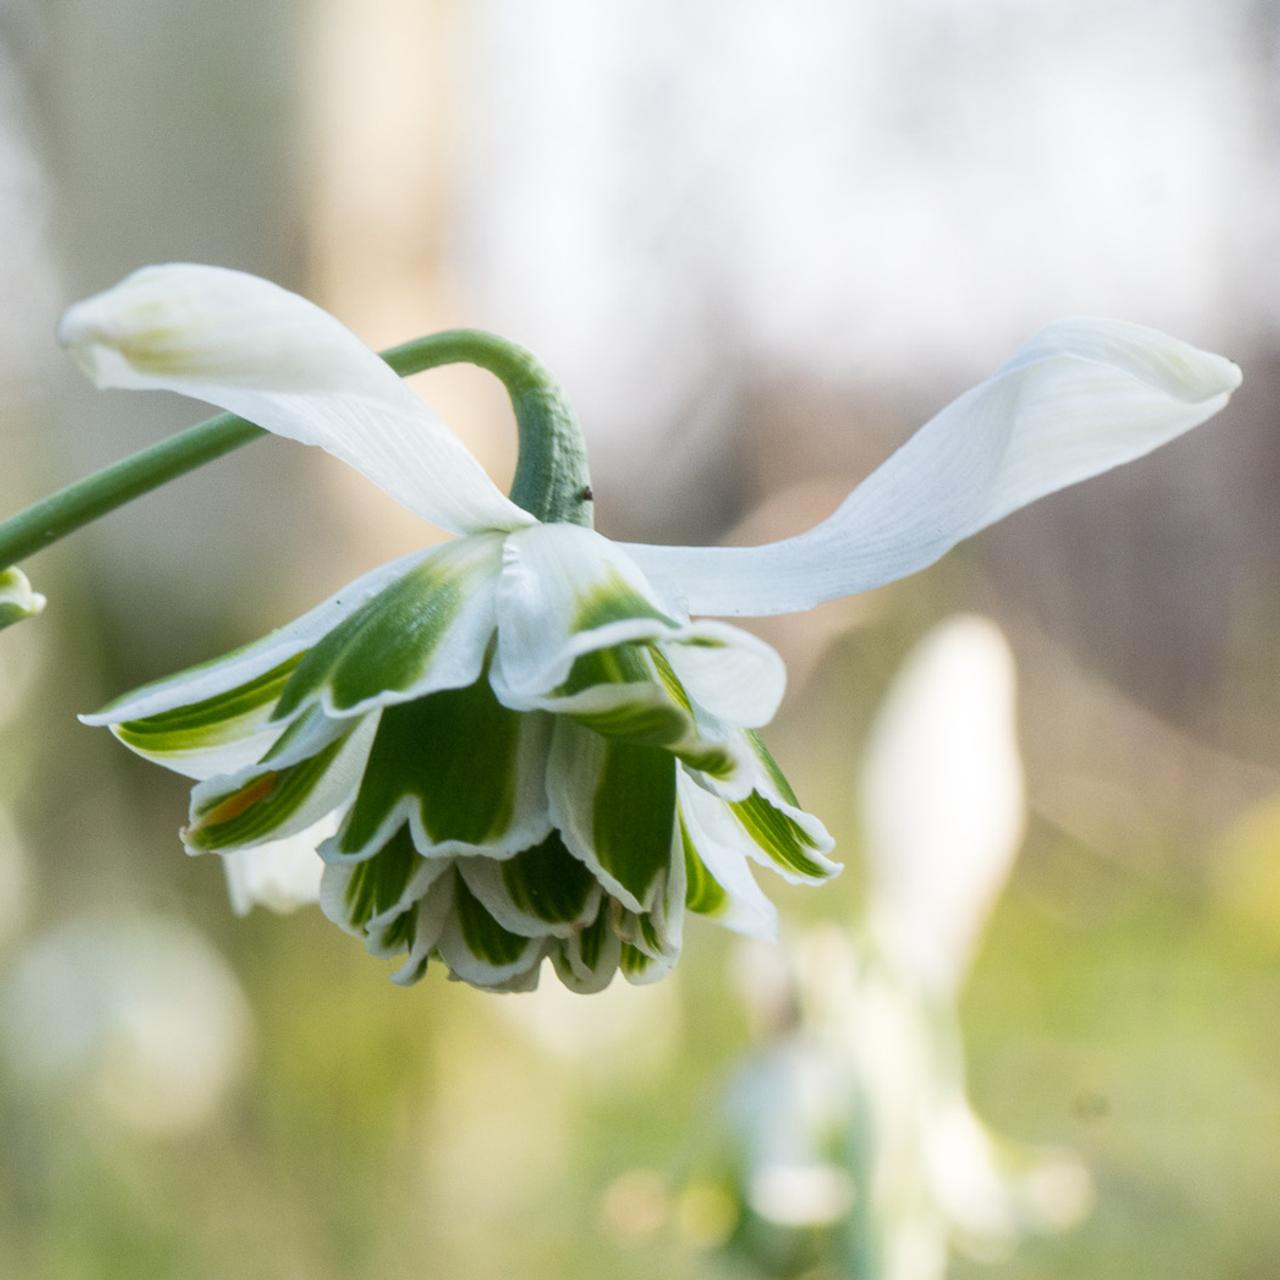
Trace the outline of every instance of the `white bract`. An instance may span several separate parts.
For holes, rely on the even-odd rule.
[[[1021,1233],[1067,1228],[1087,1210],[1092,1194],[1087,1173],[1071,1154],[1024,1148],[993,1135],[974,1112],[967,1096],[956,1000],[981,929],[1016,859],[1024,818],[1022,772],[1015,734],[1013,661],[998,628],[982,619],[963,616],[941,626],[908,658],[874,724],[860,786],[869,865],[869,888],[861,949],[839,929],[811,932],[797,946],[797,989],[803,1024],[743,1074],[738,1086],[737,1126],[745,1136],[745,1198],[757,1215],[781,1228],[840,1226],[840,1239],[859,1252],[864,1273],[882,1280],[942,1280],[954,1248],[985,1259],[1006,1254]],[[854,1178],[850,1205],[836,1217],[813,1205],[800,1217],[777,1188],[842,1172]]]
[[[314,845],[323,864],[321,907],[377,954],[402,956],[399,978],[411,981],[437,956],[454,976],[491,990],[533,987],[544,957],[574,990],[599,990],[619,968],[634,981],[661,976],[676,959],[685,907],[745,932],[771,934],[776,914],[749,871],[753,860],[798,883],[834,875],[828,831],[804,810],[754,732],[774,716],[786,677],[776,652],[744,631],[694,614],[752,615],[799,609],[921,569],[965,537],[1038,496],[1142,454],[1217,412],[1240,379],[1235,365],[1152,331],[1116,322],[1076,321],[1049,328],[994,376],[940,414],[808,535],[753,549],[620,546],[575,523],[542,523],[500,493],[462,445],[371,350],[316,306],[263,280],[214,267],[173,265],[147,268],[66,312],[59,337],[99,386],[169,389],[204,400],[343,459],[415,513],[460,537],[380,568],[256,644],[123,697],[86,722],[106,725],[134,751],[197,779],[184,841],[189,851],[236,854],[232,883],[239,907],[256,898],[285,906],[306,894],[298,843]]]

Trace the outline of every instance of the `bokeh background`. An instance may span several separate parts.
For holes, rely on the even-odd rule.
[[[779,891],[787,932],[854,919],[862,884],[855,784],[869,720],[904,651],[940,617],[967,608],[999,620],[1017,656],[1031,819],[1023,856],[989,929],[962,1004],[975,1106],[1006,1134],[1072,1147],[1093,1173],[1096,1205],[1080,1228],[987,1264],[956,1261],[955,1277],[1264,1280],[1280,1271],[1280,537],[1280,12],[1270,0],[648,0],[288,0],[284,3],[0,0],[0,508],[17,506],[204,415],[178,398],[94,394],[54,347],[51,330],[62,306],[151,260],[202,260],[253,270],[311,295],[377,348],[442,326],[490,327],[535,349],[571,392],[588,434],[602,531],[652,542],[757,541],[807,528],[928,415],[1002,362],[1039,325],[1064,314],[1118,315],[1168,330],[1239,361],[1247,379],[1226,414],[1156,456],[1022,512],[909,582],[757,628],[789,661],[791,693],[769,739],[805,801],[836,833],[849,872],[822,892]],[[74,719],[129,686],[257,636],[385,558],[437,536],[330,459],[268,440],[141,501],[26,565],[49,609],[0,638],[0,1276],[47,1278],[756,1276],[759,1264],[730,1250],[735,1208],[720,1186],[723,1088],[762,1035],[733,940],[695,921],[673,979],[586,1000],[484,996],[438,978],[406,992],[318,915],[231,917],[217,861],[185,859],[176,840],[186,789]],[[510,476],[514,438],[502,394],[480,372],[450,369],[414,382],[500,479]]]

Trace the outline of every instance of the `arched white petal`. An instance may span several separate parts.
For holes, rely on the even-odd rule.
[[[413,512],[441,528],[461,533],[517,528],[535,521],[503,496],[463,445],[379,358],[333,317],[304,298],[250,274],[192,263],[144,267],[108,290],[70,307],[59,325],[58,338],[98,387],[171,390],[219,406],[284,437],[320,447],[349,464]]]
[[[311,827],[288,838],[263,845],[225,854],[222,858],[232,910],[238,915],[244,916],[257,904],[282,914],[318,902],[324,865],[317,852],[318,845],[336,831],[340,814],[335,811],[321,819]]]
[[[423,560],[440,550],[431,546],[396,559],[360,577],[299,618],[260,639],[220,657],[144,685],[113,700],[96,713],[78,717],[86,725],[101,726],[143,721],[180,709],[195,710],[200,703],[217,724],[226,720],[217,704],[224,696],[237,694],[312,647],[320,638]],[[274,698],[261,709],[264,723],[274,705]],[[158,753],[148,756],[173,767],[180,767]],[[235,709],[243,710],[243,700],[235,699]],[[239,764],[216,771],[232,772]]]
[[[957,543],[1034,500],[1143,455],[1202,422],[1223,408],[1242,377],[1234,363],[1151,329],[1119,321],[1078,319],[1053,324],[1022,348],[1001,370],[941,411],[846,499],[832,516],[800,536],[752,548],[698,548],[627,545],[626,550],[665,598],[692,614],[760,616],[806,610],[827,600],[876,587],[926,568]]]
[[[979,932],[1013,867],[1024,827],[1023,777],[1016,737],[1014,662],[1006,641],[995,624],[978,617],[961,615],[932,631],[903,665],[873,725],[861,778],[861,807],[870,877],[868,910],[872,935],[894,965],[938,995],[954,991],[964,976]]]

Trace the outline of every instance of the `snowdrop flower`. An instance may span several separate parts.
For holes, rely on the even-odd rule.
[[[34,591],[25,575],[18,569],[11,567],[0,571],[0,630],[21,620],[38,615],[45,608],[46,600],[44,596]]]
[[[1028,1150],[998,1138],[977,1118],[967,1098],[955,1002],[981,929],[1014,864],[1024,822],[1022,771],[1015,735],[1013,659],[997,627],[983,619],[966,616],[948,621],[926,638],[898,675],[873,727],[861,783],[870,877],[862,946],[838,929],[814,931],[795,948],[801,1024],[753,1065],[735,1086],[736,1127],[745,1135],[744,1197],[759,1219],[782,1228],[843,1227],[836,1238],[857,1257],[854,1274],[885,1280],[942,1280],[953,1248],[981,1258],[1005,1255],[1023,1231],[1065,1229],[1086,1212],[1091,1196],[1088,1174],[1068,1153]],[[790,1194],[795,1187],[823,1185],[828,1193],[805,1202]]]
[[[594,533],[582,443],[567,409],[559,410],[550,461],[516,501],[503,497],[460,443],[373,353],[323,310],[261,279],[208,266],[147,267],[65,314],[59,337],[98,386],[178,390],[341,458],[414,512],[459,537],[377,569],[264,641],[121,698],[86,722],[107,725],[132,750],[195,778],[186,849],[285,858],[283,842],[307,835],[322,859],[321,908],[378,954],[401,956],[400,981],[417,979],[434,956],[456,977],[493,991],[532,988],[546,957],[568,987],[597,991],[620,969],[633,982],[662,976],[678,956],[685,907],[748,933],[770,934],[775,913],[748,870],[754,860],[797,882],[820,882],[836,872],[827,829],[804,809],[754,732],[773,717],[786,679],[778,655],[746,631],[695,616],[791,612],[910,573],[1021,504],[1153,449],[1222,408],[1240,376],[1229,362],[1143,328],[1112,322],[1074,321],[1045,330],[996,375],[944,410],[825,521],[803,536],[751,550],[617,545]]]

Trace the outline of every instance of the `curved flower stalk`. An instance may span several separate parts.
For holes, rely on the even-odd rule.
[[[569,987],[597,991],[618,969],[635,982],[661,976],[677,957],[686,907],[745,932],[770,934],[775,914],[748,869],[755,861],[798,883],[834,875],[829,833],[799,802],[754,732],[774,715],[786,678],[777,654],[744,631],[690,614],[752,614],[799,608],[915,570],[1019,504],[1152,449],[1219,410],[1240,378],[1231,363],[1145,329],[1113,322],[1073,322],[1047,331],[993,378],[942,413],[808,536],[742,552],[616,545],[593,532],[584,456],[572,416],[559,400],[541,463],[517,468],[516,502],[502,496],[460,443],[373,353],[323,310],[263,280],[218,268],[177,265],[147,268],[66,313],[59,337],[98,386],[177,390],[343,459],[414,512],[459,537],[373,571],[287,627],[225,658],[144,687],[85,720],[108,726],[133,751],[196,778],[185,847],[293,865],[300,841],[321,855],[321,908],[378,954],[400,956],[399,980],[415,980],[435,956],[457,977],[494,991],[533,987],[546,957]],[[241,904],[259,891],[240,879]]]
[[[1064,1230],[1086,1213],[1091,1197],[1088,1173],[1069,1153],[1023,1148],[994,1135],[974,1112],[967,1096],[956,1003],[980,930],[1016,859],[1024,818],[1022,774],[1015,733],[1013,663],[1000,631],[981,618],[947,621],[926,639],[897,677],[873,729],[860,785],[871,881],[860,946],[838,929],[810,932],[796,948],[796,993],[801,1024],[746,1070],[736,1083],[734,1116],[743,1140],[743,1198],[762,1230],[813,1232],[858,1280],[943,1280],[953,1249],[980,1258],[1003,1257],[1023,1232]]]

